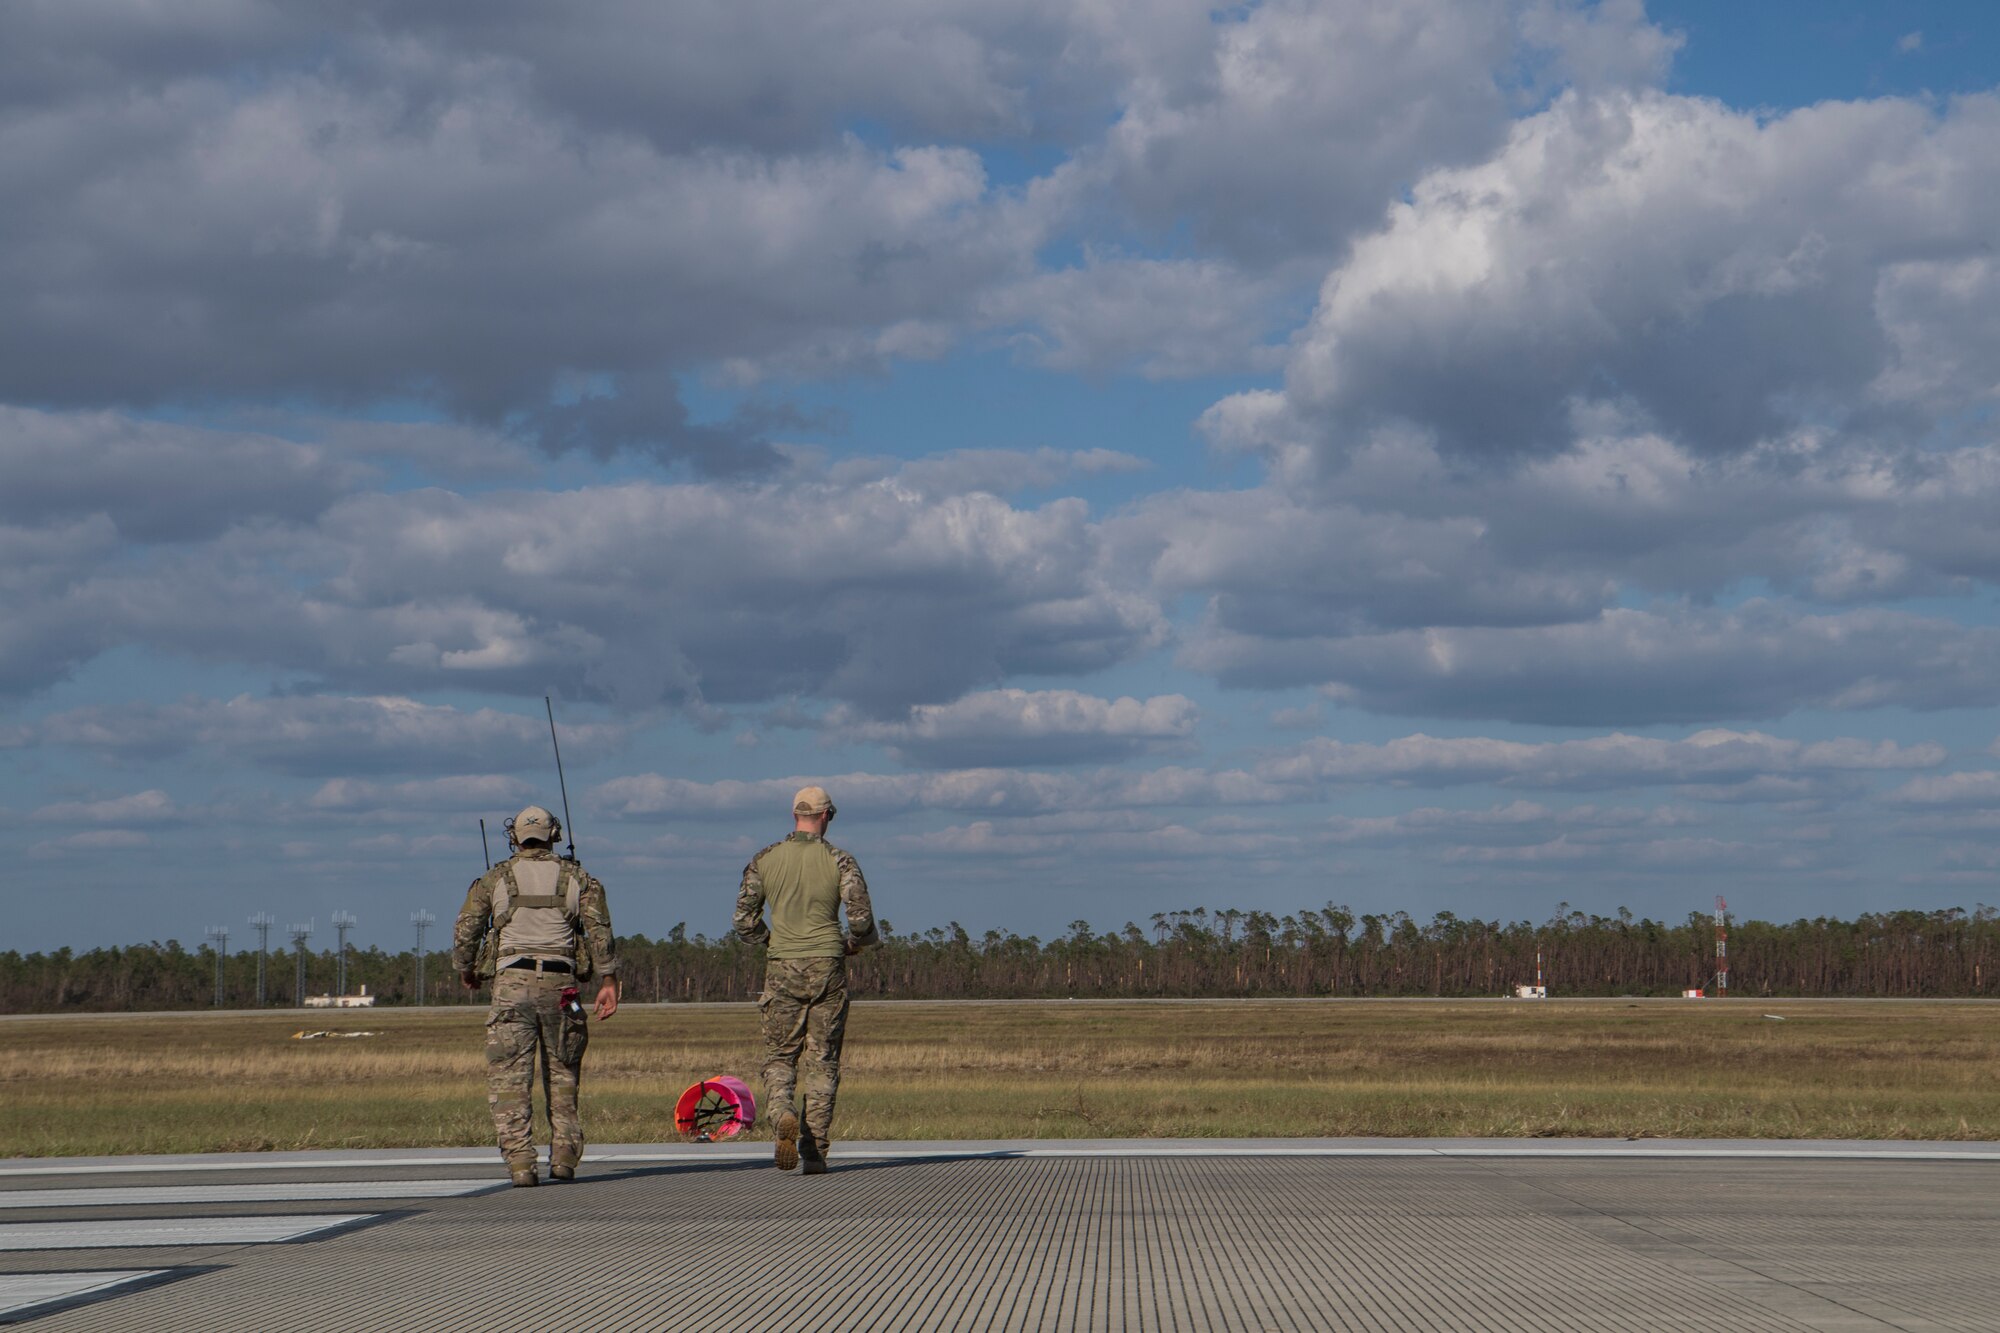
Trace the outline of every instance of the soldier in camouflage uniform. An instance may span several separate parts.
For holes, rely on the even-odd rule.
[[[766,985],[759,1002],[761,1029],[768,1055],[762,1074],[776,1139],[775,1165],[789,1171],[803,1159],[806,1174],[825,1173],[847,1011],[846,958],[879,941],[867,887],[855,858],[825,840],[824,833],[836,810],[823,788],[811,786],[798,791],[793,804],[795,832],[755,854],[743,873],[733,920],[735,932],[749,943],[768,943]],[[805,1077],[803,1139],[794,1092],[802,1051]],[[846,910],[847,932],[840,925],[840,908]],[[770,905],[770,925],[762,917],[767,899]]]
[[[593,1005],[600,1021],[611,1018],[619,1005],[616,947],[602,884],[574,861],[558,859],[553,850],[562,826],[548,810],[530,805],[509,822],[509,837],[516,853],[473,882],[455,926],[453,961],[468,989],[493,981],[492,1003],[486,1025],[489,1102],[501,1151],[516,1187],[538,1184],[531,1087],[538,1051],[550,1130],[550,1179],[572,1180],[584,1146],[577,1101],[581,1064],[588,1041],[587,1017],[578,999],[578,986],[594,975],[603,978]]]

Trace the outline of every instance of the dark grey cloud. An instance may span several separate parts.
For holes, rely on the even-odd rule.
[[[548,452],[559,455],[576,450],[605,461],[621,453],[645,454],[665,463],[684,459],[702,474],[722,476],[773,470],[782,457],[763,435],[763,426],[805,423],[794,414],[764,421],[749,413],[723,424],[692,423],[673,378],[657,372],[614,378],[611,392],[522,410],[517,421]]]
[[[1499,81],[1516,56],[1515,5],[1494,3],[1279,0],[1238,10],[1218,25],[1211,45],[1182,77],[1161,77],[1152,69],[1137,71],[1103,148],[1080,155],[1074,175],[1108,190],[1152,228],[1189,228],[1204,246],[1255,265],[1335,253],[1353,231],[1376,222],[1387,199],[1427,166],[1476,160],[1498,143],[1510,108]]]
[[[622,484],[557,493],[454,495],[436,490],[349,498],[308,526],[236,529],[198,547],[154,548],[143,559],[92,565],[88,530],[78,530],[76,554],[40,577],[65,596],[35,598],[45,621],[11,622],[0,644],[0,678],[32,687],[58,678],[63,667],[119,642],[301,675],[339,691],[399,694],[450,687],[529,696],[551,691],[608,700],[629,713],[663,703],[749,704],[805,695],[893,715],[1022,673],[1068,675],[1122,662],[1162,641],[1166,626],[1157,603],[1106,580],[1086,506],[1071,498],[1020,509],[984,492],[928,498],[888,480],[853,485],[798,477],[760,486]]]
[[[1858,443],[1805,433],[1731,458],[1708,457],[1614,421],[1611,433],[1586,435],[1563,453],[1497,470],[1457,467],[1429,441],[1379,440],[1309,487],[1277,482],[1245,492],[1165,492],[1105,521],[1107,547],[1128,577],[1171,593],[1209,596],[1212,625],[1229,633],[1282,639],[1396,628],[1561,624],[1591,620],[1634,591],[1704,600],[1727,595],[1748,579],[1814,603],[1863,604],[1967,592],[2000,579],[2000,542],[1982,516],[2000,504],[2000,450],[1987,443],[1952,449]]]
[[[1273,784],[1384,784],[1436,787],[1480,784],[1584,791],[1628,787],[1722,788],[1766,779],[1894,772],[1937,767],[1949,757],[1945,748],[1934,743],[1906,744],[1850,738],[1808,742],[1761,733],[1709,728],[1680,739],[1611,734],[1573,740],[1527,742],[1488,737],[1434,737],[1420,733],[1377,744],[1319,738],[1266,757],[1254,771]]]
[[[1431,625],[1527,625],[1565,623],[1594,617],[1618,592],[1611,571],[1543,559],[1494,540],[1491,521],[1468,506],[1465,513],[1412,517],[1336,503],[1315,503],[1273,488],[1241,492],[1176,492],[1154,497],[1106,523],[1107,544],[1122,569],[1169,592],[1196,591],[1210,595],[1214,630],[1281,639]]]
[[[981,491],[1003,496],[1060,487],[1083,477],[1144,472],[1152,465],[1133,454],[1103,448],[1071,451],[1044,447],[1036,450],[980,449],[947,450],[876,469],[876,475],[893,478],[896,484],[929,498],[941,498]],[[836,469],[836,475],[864,477],[857,464],[845,464]]]
[[[113,522],[101,514],[34,527],[0,523],[0,597],[4,597],[8,612],[0,618],[0,693],[26,692],[64,678],[79,665],[121,643],[121,630],[114,618],[102,616],[94,598],[86,595],[106,567],[120,560],[121,548]]]
[[[226,700],[192,698],[173,704],[101,704],[63,710],[43,720],[34,730],[41,744],[75,747],[124,760],[155,761],[197,753],[229,763],[245,763],[293,775],[500,772],[542,768],[551,761],[546,715],[537,710],[462,709],[397,697],[239,696]],[[572,761],[587,764],[618,753],[630,732],[628,724],[568,721],[564,737]]]
[[[1080,266],[1030,277],[996,291],[981,303],[979,319],[1000,329],[1017,355],[1047,369],[1102,375],[1130,371],[1151,379],[1273,371],[1283,363],[1283,347],[1273,336],[1297,299],[1294,288],[1229,262],[1203,259],[1152,259],[1096,257]]]
[[[204,77],[229,77],[246,83],[302,69],[324,69],[354,83],[381,83],[454,61],[517,81],[539,108],[599,133],[641,136],[666,153],[719,145],[777,152],[824,145],[851,122],[868,122],[901,136],[985,139],[1051,133],[1108,109],[1100,79],[1117,46],[1145,45],[1155,61],[1178,46],[1193,54],[1207,46],[1208,10],[1193,2],[1123,4],[1093,14],[1050,3],[776,3],[759,0],[725,6],[661,6],[618,0],[569,16],[515,0],[468,8],[435,0],[371,1],[311,11],[274,0],[192,0],[164,8],[138,0],[76,0],[66,5],[11,5],[0,19],[0,84],[9,103],[58,104]]]
[[[1233,685],[1265,688],[1317,683],[1332,696],[1378,712],[1581,726],[1682,724],[1729,718],[1775,718],[1806,708],[1848,710],[1898,706],[1922,710],[2000,704],[2000,631],[1893,611],[1863,610],[1808,616],[1770,602],[1753,602],[1729,611],[1613,609],[1577,624],[1522,628],[1434,628],[1335,638],[1276,639],[1211,629],[1185,650],[1187,663]]]
[[[322,784],[303,804],[312,817],[342,816],[364,820],[386,819],[430,821],[438,812],[474,815],[484,811],[505,810],[510,814],[544,796],[538,786],[511,776],[472,774],[412,781],[378,782],[339,777]],[[504,843],[504,828],[495,827],[493,836]]]
[[[1565,449],[1492,466],[1470,465],[1429,437],[1386,432],[1327,466],[1280,394],[1232,398],[1208,414],[1209,433],[1226,448],[1255,438],[1273,446],[1274,479],[1252,491],[1158,494],[1105,521],[1106,546],[1124,577],[1158,590],[1164,601],[1190,593],[1208,599],[1204,625],[1184,638],[1182,662],[1246,688],[1324,685],[1334,697],[1382,712],[1621,726],[1780,716],[1799,708],[1983,706],[1995,697],[1993,639],[1976,602],[2000,577],[2000,548],[1987,517],[2000,502],[2000,449],[1982,438],[1956,445],[1930,437],[1862,436],[1802,428],[1734,455],[1703,454],[1613,411],[1573,412]],[[1735,614],[1712,610],[1754,588],[1770,594]],[[1684,610],[1640,610],[1652,596],[1686,603]],[[1922,615],[1898,615],[1887,608],[1926,597]]]
[[[32,817],[38,825],[99,824],[149,824],[191,817],[191,812],[180,809],[165,791],[155,788],[123,796],[54,802],[34,810]]]
[[[924,811],[978,812],[998,819],[1079,810],[1128,810],[1158,807],[1274,805],[1298,798],[1299,787],[1277,785],[1242,770],[1167,766],[1149,770],[1106,768],[1088,772],[1052,773],[1032,770],[989,768],[920,773],[801,774],[756,781],[700,781],[648,772],[609,780],[590,791],[593,808],[609,810],[616,817],[640,821],[668,817],[714,818],[741,812],[787,811],[792,794],[807,782],[825,786],[842,810],[867,819]]]
[[[1461,809],[1424,806],[1390,815],[1365,817],[1331,816],[1323,825],[1324,834],[1336,843],[1401,843],[1433,846],[1442,839],[1465,845],[1518,845],[1546,840],[1551,832],[1589,844],[1624,839],[1705,823],[1705,816],[1684,805],[1632,806],[1553,806],[1518,799],[1505,805]]]
[[[984,206],[988,186],[976,155],[956,148],[869,149],[851,138],[785,157],[711,151],[671,156],[625,136],[580,145],[572,127],[536,108],[510,74],[441,55],[357,83],[326,67],[280,71],[243,85],[215,75],[46,112],[0,117],[0,168],[15,185],[0,213],[0,394],[16,401],[81,404],[289,397],[336,405],[413,397],[487,423],[547,408],[579,377],[638,376],[641,391],[615,423],[587,422],[580,444],[643,438],[654,448],[690,443],[694,462],[712,462],[716,441],[691,433],[667,375],[706,363],[866,355],[910,321],[962,313],[968,293],[1023,268],[1040,230],[1027,212]]]
[[[826,720],[826,730],[838,737],[886,745],[899,760],[926,768],[1020,767],[1105,761],[1188,749],[1200,717],[1194,702],[1181,695],[1107,699],[1074,691],[1006,689],[968,694],[947,704],[919,705],[904,719],[888,722],[848,718],[838,714]]]
[[[1992,810],[2000,796],[2000,773],[1992,770],[1977,770],[1914,778],[1887,795],[1890,801],[1915,806],[1938,807],[1975,807]]]
[[[719,6],[657,6],[630,0],[599,7],[588,15],[560,14],[524,0],[505,0],[471,9],[437,0],[354,6],[371,28],[521,69],[540,102],[594,128],[642,135],[666,152],[723,144],[773,152],[823,144],[846,123],[869,122],[899,136],[988,139],[1074,130],[1079,117],[1103,110],[1105,93],[1094,81],[1122,24],[1150,24],[1145,41],[1201,42],[1207,10],[1193,3],[1120,3],[1099,14],[1043,2],[909,4],[854,0],[809,5],[758,0]]]
[[[267,0],[192,0],[163,7],[143,0],[84,0],[80,3],[11,5],[0,11],[0,114],[17,107],[58,105],[125,93],[134,88],[229,69],[252,71],[269,63],[282,63],[288,51],[300,59],[311,43],[315,26],[311,15]]]
[[[53,526],[101,515],[109,520],[121,540],[144,544],[211,538],[238,523],[308,521],[356,486],[361,470],[322,449],[270,437],[145,421],[109,412],[47,413],[0,406],[0,465],[10,480],[0,492],[0,522]]]

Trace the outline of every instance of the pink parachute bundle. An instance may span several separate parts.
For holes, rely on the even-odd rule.
[[[757,1108],[754,1096],[746,1084],[731,1076],[715,1076],[690,1087],[678,1099],[675,1113],[676,1129],[695,1142],[708,1142],[730,1138],[748,1129],[755,1121]]]

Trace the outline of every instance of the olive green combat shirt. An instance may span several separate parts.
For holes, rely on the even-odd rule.
[[[844,956],[848,939],[859,949],[880,942],[865,881],[854,857],[814,834],[797,832],[757,853],[744,870],[732,924],[738,936],[751,943],[769,942],[768,959],[795,959]],[[843,935],[838,912],[844,906],[849,930]],[[770,925],[764,923],[763,910],[767,899],[770,906]]]

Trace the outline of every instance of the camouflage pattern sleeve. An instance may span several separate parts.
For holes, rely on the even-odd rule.
[[[491,912],[491,887],[485,875],[472,882],[455,924],[453,939],[452,960],[454,968],[462,974],[475,968],[480,947],[488,926]]]
[[[618,966],[616,940],[612,928],[604,886],[597,878],[586,873],[578,900],[580,923],[587,937],[596,974],[602,977],[615,976]]]
[[[880,940],[866,882],[854,857],[841,850],[837,855],[840,878],[840,898],[846,913],[849,942],[857,949],[879,945]]]
[[[764,853],[760,851],[745,867],[739,889],[732,922],[735,933],[750,944],[763,944],[769,940],[770,930],[764,919],[765,890],[757,863]]]

